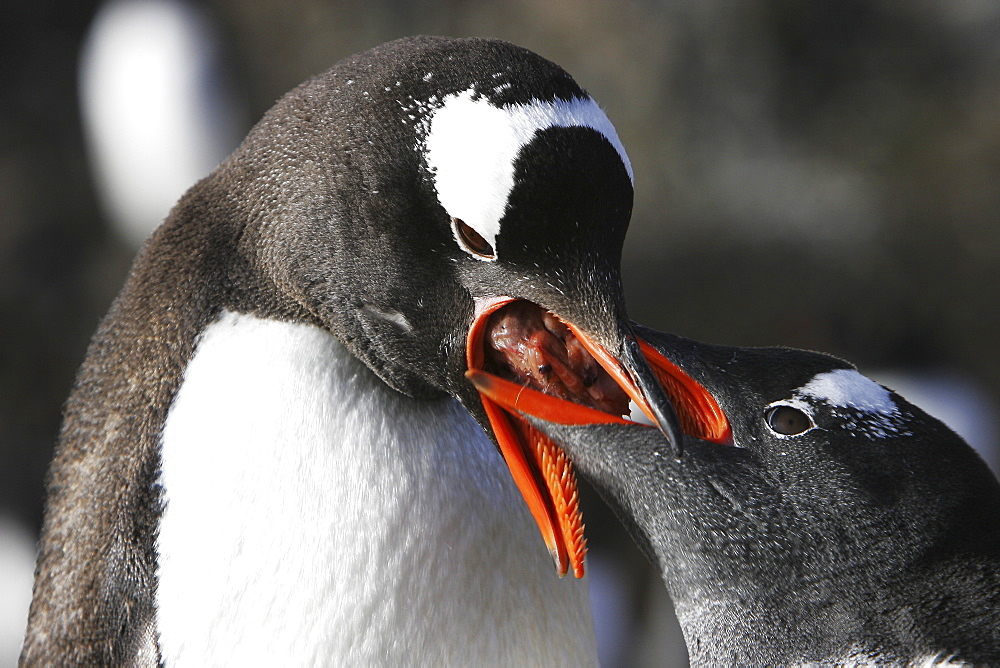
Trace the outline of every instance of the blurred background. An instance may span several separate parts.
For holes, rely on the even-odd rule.
[[[349,54],[410,33],[507,38],[563,65],[604,106],[629,152],[636,175],[636,206],[624,260],[626,291],[634,320],[700,340],[739,345],[792,345],[841,355],[958,429],[997,469],[1000,311],[1000,4],[989,0],[833,1],[621,0],[509,0],[505,2],[373,0],[289,0],[282,2],[147,0],[6,0],[0,30],[0,665],[14,665],[23,631],[46,469],[59,426],[60,411],[92,332],[120,285],[138,246],[183,191],[232,149],[254,121],[285,91]],[[605,666],[684,665],[685,655],[663,589],[599,500],[589,494],[585,509],[592,546],[591,577]]]

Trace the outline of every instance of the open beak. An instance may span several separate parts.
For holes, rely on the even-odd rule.
[[[583,577],[586,543],[575,474],[568,458],[556,444],[532,426],[522,415],[527,414],[555,423],[571,425],[632,422],[628,415],[608,412],[534,389],[526,382],[517,382],[501,377],[490,368],[487,359],[487,335],[491,315],[517,299],[498,298],[477,303],[476,314],[467,338],[467,376],[477,389],[500,450],[553,558],[560,578],[571,569],[576,578]],[[731,441],[728,421],[713,397],[705,389],[652,347],[629,333],[624,335],[620,359],[574,323],[561,321],[590,355],[672,445],[675,455],[680,457],[681,432],[704,439],[722,443]]]

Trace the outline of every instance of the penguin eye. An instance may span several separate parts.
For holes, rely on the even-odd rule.
[[[456,236],[467,251],[479,256],[489,259],[495,259],[496,255],[494,250],[490,243],[471,227],[459,218],[453,218],[452,221]]]
[[[811,418],[803,411],[787,405],[780,405],[769,410],[766,415],[766,420],[769,428],[777,434],[786,435],[797,435],[809,430],[815,426]]]

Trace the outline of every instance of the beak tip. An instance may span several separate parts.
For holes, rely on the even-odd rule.
[[[570,559],[563,558],[554,550],[550,550],[549,553],[552,559],[558,578],[564,579],[571,571],[576,579],[582,578],[584,574],[584,567],[582,559],[578,562],[570,563]]]

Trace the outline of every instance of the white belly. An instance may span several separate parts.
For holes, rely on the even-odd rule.
[[[205,331],[166,422],[162,438],[162,482],[166,504],[158,537],[158,626],[162,656],[167,665],[470,665],[593,665],[596,653],[585,581],[559,580],[537,531],[498,453],[471,417],[454,401],[416,402],[390,390],[330,335],[316,328],[227,313]]]

